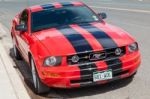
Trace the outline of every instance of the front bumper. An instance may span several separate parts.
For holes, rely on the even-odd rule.
[[[62,66],[58,67],[46,68],[43,69],[41,74],[42,78],[41,79],[43,83],[50,87],[65,88],[72,88],[77,87],[88,86],[98,84],[102,84],[119,79],[120,79],[124,78],[129,77],[134,74],[137,70],[141,62],[140,54],[139,51],[138,51],[131,54],[125,55],[121,57],[120,58],[120,59],[122,63],[122,67],[121,68],[114,70],[119,72],[116,72],[116,74],[113,74],[113,79],[108,80],[104,81],[93,82],[93,79],[92,74],[87,75],[83,75],[86,77],[82,77],[82,79],[81,80],[80,69],[77,67],[79,66]],[[106,65],[103,61],[100,61],[96,63],[99,71],[102,70],[106,70],[108,69]],[[89,76],[90,75],[92,76]]]

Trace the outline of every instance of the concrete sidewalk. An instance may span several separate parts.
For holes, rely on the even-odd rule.
[[[30,98],[20,78],[12,64],[10,60],[10,58],[5,51],[5,50],[1,42],[0,43],[0,99],[30,99]]]
[[[8,73],[5,68],[5,65],[2,60],[2,56],[0,56],[0,98],[3,99],[17,99],[18,97],[13,89],[13,87],[11,81],[10,81]]]
[[[26,89],[23,84],[23,83],[17,72],[13,66],[13,62],[12,62],[1,41],[0,39],[0,99],[30,99],[30,97],[26,90]],[[2,28],[3,27],[0,27],[0,31]],[[2,33],[0,33],[0,34],[4,34]]]

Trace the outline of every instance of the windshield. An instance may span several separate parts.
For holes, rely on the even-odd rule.
[[[49,9],[37,12],[33,12],[32,15],[32,23],[31,21],[32,32],[33,32],[49,28],[60,26],[71,24],[77,23],[75,24],[86,23],[100,21],[99,17],[88,8],[86,6],[82,6],[74,7],[76,6],[72,6],[70,7],[65,7],[58,9]]]

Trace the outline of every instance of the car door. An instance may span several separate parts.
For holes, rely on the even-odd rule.
[[[28,18],[29,20],[28,16],[29,18],[28,14],[29,15],[27,10],[24,10],[20,16],[19,19],[19,24],[22,24],[27,27],[27,31],[18,31],[18,33],[16,35],[19,47],[20,51],[21,51],[22,55],[25,59],[26,60],[28,60],[29,44],[29,42],[30,34],[28,32],[28,22],[29,24],[28,20],[29,22]]]

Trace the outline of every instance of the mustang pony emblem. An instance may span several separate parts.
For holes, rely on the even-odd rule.
[[[93,53],[89,55],[89,60],[97,60],[102,59],[106,57],[106,53],[104,52],[100,52],[102,53]]]

